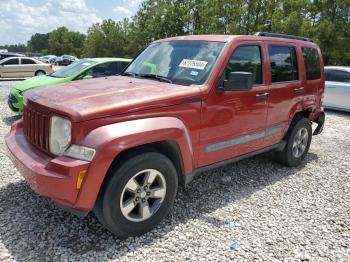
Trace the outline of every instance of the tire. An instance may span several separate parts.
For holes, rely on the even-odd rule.
[[[35,76],[38,76],[45,75],[47,74],[43,71],[41,70],[39,70],[35,72]]]
[[[284,149],[280,152],[275,152],[275,160],[281,164],[286,166],[293,167],[300,165],[305,157],[309,150],[312,138],[312,129],[311,124],[309,120],[303,117],[297,117],[292,123],[288,132],[285,138],[285,140],[287,143]]]
[[[126,238],[132,236],[137,236],[149,231],[159,224],[167,215],[170,211],[173,205],[176,196],[178,184],[178,179],[176,170],[172,162],[165,156],[157,152],[147,152],[129,157],[124,163],[111,169],[103,185],[94,209],[94,212],[99,221],[110,231],[120,238]],[[145,184],[146,178],[154,179],[152,183]],[[142,209],[149,212],[141,212]],[[148,191],[145,189],[146,184]]]

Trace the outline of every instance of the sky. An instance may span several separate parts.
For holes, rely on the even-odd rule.
[[[142,0],[0,0],[0,45],[11,44],[26,43],[34,33],[46,33],[51,31],[60,26],[65,26],[70,30],[86,33],[88,27],[92,24],[110,18],[117,21],[135,14]]]

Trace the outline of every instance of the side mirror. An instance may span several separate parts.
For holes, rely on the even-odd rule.
[[[87,75],[82,78],[84,80],[88,80],[93,78],[93,76],[89,75]]]
[[[247,91],[252,89],[254,78],[253,79],[253,74],[250,72],[230,72],[228,78],[229,79],[224,80],[223,84],[222,85],[219,89],[223,91]]]

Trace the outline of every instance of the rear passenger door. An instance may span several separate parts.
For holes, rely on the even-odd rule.
[[[20,71],[21,77],[28,77],[33,76],[36,70],[36,62],[34,60],[27,58],[20,58],[21,62]]]
[[[305,89],[302,84],[302,78],[300,72],[300,62],[301,57],[297,55],[297,46],[291,44],[278,42],[274,43],[268,42],[265,46],[268,54],[269,62],[268,79],[269,77],[269,92],[267,124],[267,129],[275,131],[266,137],[266,143],[270,145],[278,143],[283,137],[284,132],[288,127],[288,122],[292,109],[302,100]]]

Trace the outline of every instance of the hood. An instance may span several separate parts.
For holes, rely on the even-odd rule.
[[[56,111],[65,115],[69,116],[72,121],[76,122],[109,116],[128,113],[142,110],[179,104],[185,99],[190,98],[198,97],[200,90],[198,86],[185,86],[166,83],[148,79],[135,78],[124,76],[112,76],[114,77],[92,79],[88,81],[76,81],[58,86],[48,87],[38,90],[34,89],[25,93],[25,100],[30,104],[37,104],[52,111]]]
[[[69,81],[69,78],[57,78],[49,76],[36,76],[23,81],[16,85],[17,86],[13,87],[21,92],[37,87],[49,86],[52,85],[63,83]]]

